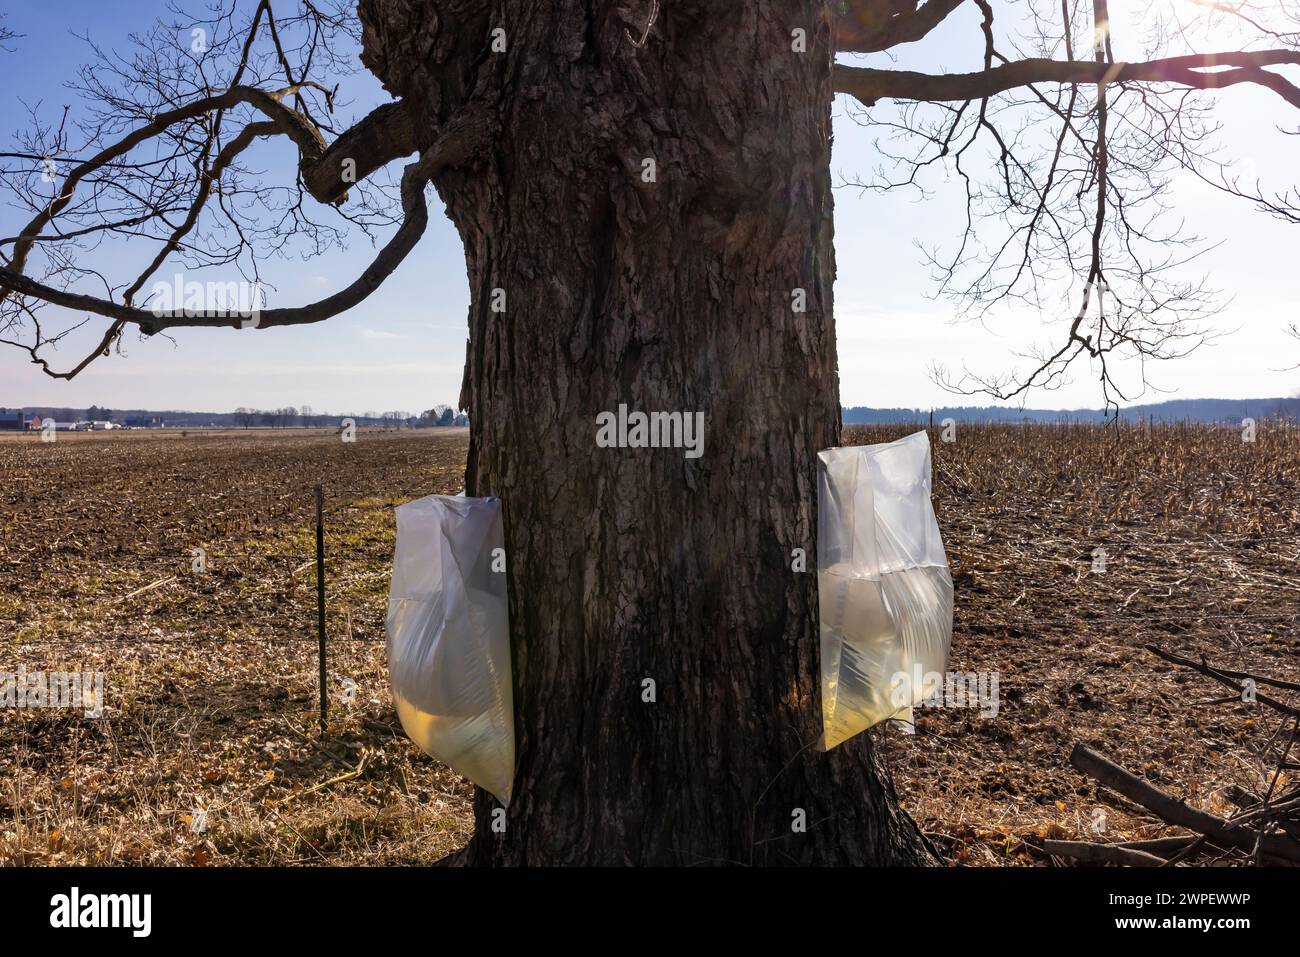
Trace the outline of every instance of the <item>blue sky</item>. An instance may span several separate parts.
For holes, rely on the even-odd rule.
[[[415,251],[379,291],[351,313],[322,324],[290,330],[180,330],[175,344],[128,335],[126,355],[99,359],[71,383],[50,380],[16,350],[0,349],[0,406],[31,405],[179,408],[222,411],[238,406],[272,407],[308,405],[326,412],[417,411],[455,399],[459,392],[464,354],[468,293],[459,238],[435,202],[428,231]],[[911,239],[943,244],[955,235],[963,213],[957,193],[940,185],[928,199],[837,190],[836,228],[839,275],[836,293],[842,400],[847,405],[924,407],[958,402],[929,379],[930,363],[992,371],[1014,367],[1013,353],[1052,334],[1037,314],[1006,314],[987,327],[953,322],[953,304],[933,298],[935,285]],[[1192,232],[1222,243],[1193,268],[1231,300],[1214,325],[1231,333],[1187,359],[1148,370],[1161,393],[1148,391],[1142,399],[1295,395],[1300,383],[1300,343],[1284,334],[1296,314],[1294,252],[1300,233],[1186,178],[1177,183],[1173,199]],[[28,105],[50,118],[76,98],[62,85],[90,55],[75,33],[88,32],[100,45],[126,51],[128,31],[144,29],[163,7],[149,0],[0,2],[8,27],[26,35],[0,56],[0,136],[7,147],[28,121]],[[1295,180],[1297,142],[1276,132],[1275,125],[1300,123],[1272,93],[1239,87],[1221,94],[1225,146],[1269,183],[1282,187]],[[279,265],[271,272],[276,305],[316,300],[354,277],[371,254],[360,236],[353,251]],[[900,49],[898,66],[932,71],[975,68],[980,52],[977,14],[972,6],[922,43]],[[837,103],[833,170],[848,177],[867,173],[877,164],[871,134],[854,124]],[[1041,407],[1099,406],[1100,394],[1086,367],[1078,367],[1071,384],[1057,392],[1031,395],[1028,404]],[[344,88],[355,101],[344,111],[360,115],[385,97],[376,82],[366,74]],[[282,144],[257,157],[269,175],[288,178],[292,152]],[[1111,0],[1117,27],[1117,57],[1124,58],[1123,22],[1147,6]],[[105,268],[129,269],[139,255],[104,249]],[[74,364],[87,345],[83,336],[57,353],[60,363]],[[0,227],[10,236],[24,219],[11,209],[0,209]]]

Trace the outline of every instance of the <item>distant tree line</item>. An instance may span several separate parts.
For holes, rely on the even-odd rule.
[[[315,414],[309,405],[300,408],[288,407],[266,410],[240,406],[233,412],[233,421],[237,427],[248,428],[256,427],[273,428],[337,426],[341,415]],[[440,426],[468,426],[468,417],[447,405],[439,405],[418,415],[403,411],[350,413],[346,416],[361,422],[376,423],[389,428],[424,428]]]
[[[234,421],[237,426],[245,428],[256,426],[276,428],[283,428],[306,425],[319,424],[310,420],[318,417],[312,416],[310,407],[304,407],[300,410],[292,406],[283,408],[264,410],[245,407],[238,407],[234,413]]]
[[[242,406],[229,413],[163,413],[170,420],[183,418],[196,419],[203,425],[230,424],[243,429],[258,428],[337,427],[342,418],[353,418],[358,424],[379,425],[388,428],[421,428],[455,426],[468,426],[468,416],[448,405],[441,404],[418,415],[405,411],[397,411],[336,414],[315,413],[311,405],[265,409]],[[40,415],[48,414],[60,420],[114,421],[114,417],[121,418],[154,413],[132,412],[116,412],[106,407],[92,405],[84,410],[84,417],[76,409],[40,410]]]
[[[1114,409],[1037,409],[998,406],[994,407],[938,407],[931,409],[848,407],[842,409],[843,424],[891,424],[924,423],[932,419],[935,424],[950,419],[960,422],[1069,422],[1079,424],[1099,424],[1110,420],[1116,414]],[[1210,423],[1239,422],[1243,417],[1300,419],[1300,398],[1279,397],[1246,399],[1178,399],[1126,407],[1117,413],[1123,421],[1177,422],[1186,420]]]
[[[416,423],[416,427],[427,427],[468,426],[468,416],[463,413],[459,413],[450,406],[441,404],[422,413]]]

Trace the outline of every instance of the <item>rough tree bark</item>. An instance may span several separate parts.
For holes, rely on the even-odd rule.
[[[668,4],[503,0],[490,6],[458,0],[362,0],[366,64],[434,129],[469,108],[486,110],[495,136],[486,165],[435,181],[464,242],[472,296],[464,403],[472,422],[466,493],[503,499],[508,556],[518,763],[504,834],[490,827],[495,800],[480,790],[475,803],[477,831],[460,860],[473,864],[917,864],[935,860],[880,768],[866,734],[828,753],[821,753],[815,566],[815,454],[839,442],[840,414],[832,304],[834,265],[830,179],[832,38],[827,4],[813,0],[677,0]],[[705,413],[704,455],[688,460],[681,449],[598,448],[595,417],[624,403],[632,410]],[[810,556],[806,573],[791,570],[795,547]],[[505,52],[489,52],[495,28],[504,30]],[[794,50],[794,30],[806,31],[806,53]],[[494,290],[504,291],[505,312],[493,312]],[[655,681],[655,702],[643,701],[646,678]],[[793,309],[796,289],[806,293],[806,312]],[[643,181],[646,159],[655,163],[655,182]],[[807,831],[792,828],[801,809]]]

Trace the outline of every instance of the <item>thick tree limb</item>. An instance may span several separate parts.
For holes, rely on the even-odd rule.
[[[965,101],[985,98],[1013,89],[1039,83],[1088,84],[1135,82],[1173,83],[1197,89],[1218,89],[1241,83],[1252,83],[1267,87],[1300,109],[1300,88],[1283,76],[1262,68],[1275,65],[1300,65],[1300,51],[1270,50],[1250,52],[1228,52],[1180,56],[1141,62],[1063,61],[1035,58],[1012,61],[985,71],[955,74],[925,74],[916,72],[834,65],[833,84],[835,91],[852,95],[869,107],[882,99],[929,101]]]
[[[309,193],[320,202],[341,203],[346,199],[349,185],[361,181],[393,160],[406,156],[427,145],[427,131],[422,131],[415,119],[415,111],[403,101],[384,104],[377,108],[337,138],[319,158],[304,164],[301,169],[303,181]],[[346,165],[350,159],[355,167]]]
[[[883,9],[891,4],[871,0],[851,0],[837,15],[835,25],[836,51],[866,53],[883,51],[899,44],[919,41],[966,0],[927,0],[917,9],[915,0],[900,0],[892,5],[899,8],[896,12]]]

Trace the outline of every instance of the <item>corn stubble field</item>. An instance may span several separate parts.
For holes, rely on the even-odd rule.
[[[132,433],[0,438],[0,671],[79,670],[105,673],[106,711],[98,720],[68,711],[0,710],[0,861],[24,864],[428,864],[461,846],[471,833],[470,786],[406,741],[389,701],[383,626],[394,532],[393,506],[424,494],[459,492],[467,444],[463,429],[422,432],[361,432],[353,445],[321,432]],[[1002,706],[995,718],[953,708],[920,709],[915,736],[889,728],[872,731],[908,810],[953,863],[1040,864],[1042,839],[1140,839],[1176,833],[1068,766],[1070,748],[1080,741],[1195,806],[1223,814],[1233,784],[1260,793],[1276,765],[1274,717],[1249,704],[1205,704],[1224,690],[1143,650],[1146,645],[1289,681],[1299,680],[1300,431],[1262,422],[1255,443],[1242,442],[1240,431],[1208,428],[958,427],[954,444],[935,443],[937,508],[957,591],[951,670],[998,673]],[[317,724],[313,483],[326,486],[331,721],[323,741]],[[888,441],[913,430],[902,427],[849,428],[845,443]],[[194,548],[206,550],[206,572],[193,572]],[[1097,548],[1105,548],[1105,572],[1093,570]],[[1098,807],[1105,811],[1105,835],[1094,831]]]

